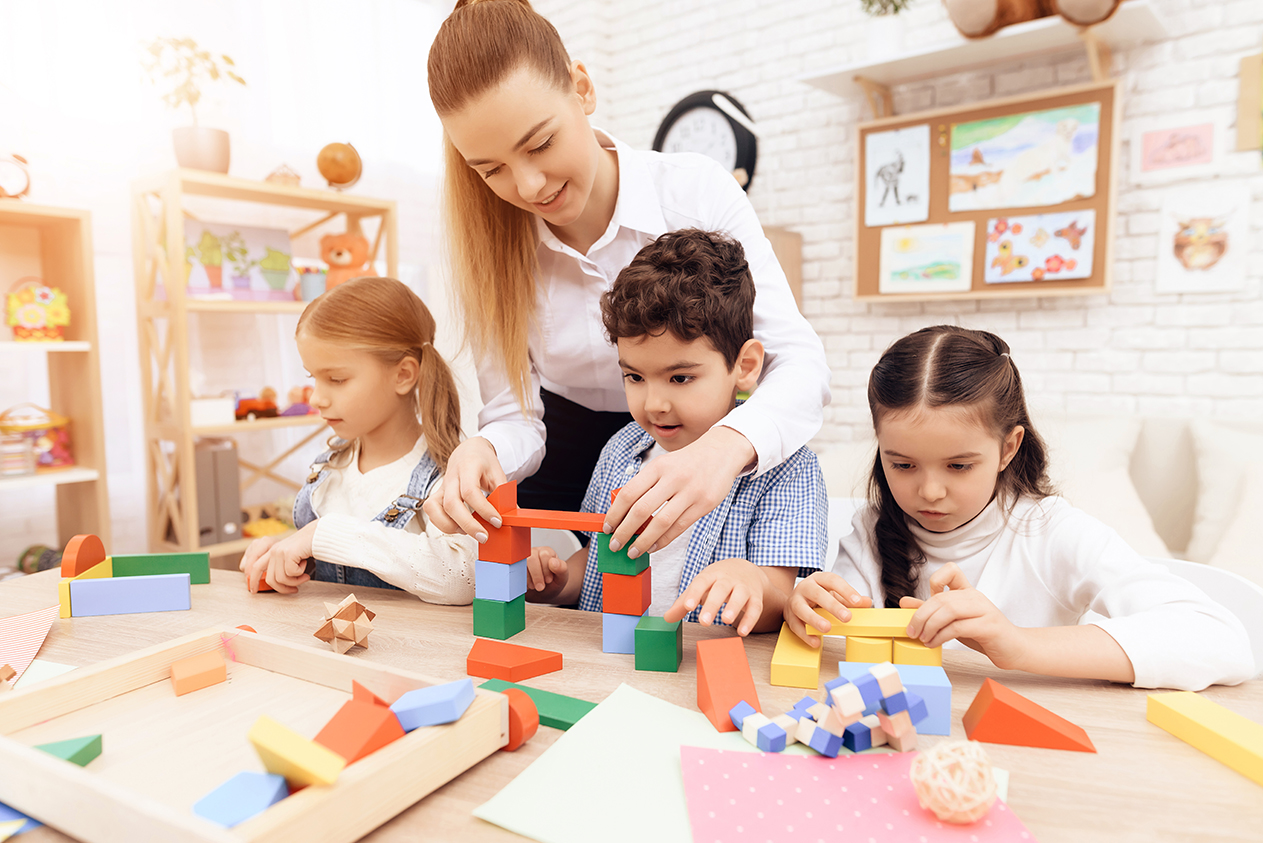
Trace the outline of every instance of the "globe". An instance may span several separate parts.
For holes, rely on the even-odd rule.
[[[326,179],[330,187],[341,189],[354,185],[360,178],[362,171],[362,162],[358,153],[350,143],[331,143],[321,149],[317,158],[317,166],[319,171]]]

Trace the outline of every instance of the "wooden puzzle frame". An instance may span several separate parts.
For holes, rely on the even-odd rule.
[[[232,829],[224,829],[192,813],[192,802],[180,809],[149,794],[41,752],[16,737],[88,708],[141,690],[148,708],[137,707],[137,719],[166,701],[172,662],[220,648],[229,659],[229,686],[235,670],[245,665],[256,686],[274,674],[278,683],[308,682],[335,707],[342,691],[349,700],[352,679],[386,699],[438,682],[418,674],[233,629],[216,627],[92,666],[0,698],[0,769],[23,771],[21,776],[0,776],[0,800],[78,839],[94,843],[133,840],[198,841],[205,843],[340,843],[357,840],[505,745],[508,740],[508,703],[504,695],[480,689],[466,713],[453,724],[416,730],[346,768],[333,786],[305,788]],[[224,696],[209,688],[177,699],[171,691],[171,707],[187,706],[182,717],[219,718],[224,712]],[[95,763],[136,748],[125,743],[112,747],[109,729],[105,729],[103,754]],[[254,756],[244,731],[232,760]],[[277,702],[274,716],[285,723],[286,713]],[[115,704],[113,716],[126,709],[125,704]],[[262,769],[256,757],[248,769]]]

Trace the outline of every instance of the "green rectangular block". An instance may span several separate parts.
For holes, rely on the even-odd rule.
[[[509,688],[516,688],[529,695],[537,707],[541,724],[561,730],[567,730],[590,711],[596,707],[595,703],[496,679],[492,679],[478,686],[485,689],[499,692]]]
[[[209,552],[204,552],[126,555],[112,555],[113,577],[128,577],[188,573],[190,577],[190,584],[209,584],[210,580]]]
[[[504,640],[510,638],[525,629],[525,593],[510,601],[506,602],[476,598],[473,602],[473,632],[474,636]]]
[[[102,750],[102,736],[99,734],[38,745],[33,747],[54,756],[83,767],[101,754]]]
[[[627,554],[630,543],[618,552],[610,551],[609,544],[612,534],[598,533],[598,573],[605,573],[634,576],[640,573],[650,566],[650,553],[643,553],[635,559],[630,559]]]
[[[683,653],[682,634],[682,622],[666,623],[663,618],[646,615],[640,619],[634,631],[635,641],[635,670],[670,672],[678,672]]]

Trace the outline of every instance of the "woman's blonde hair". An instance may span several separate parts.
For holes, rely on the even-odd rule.
[[[298,322],[296,334],[369,352],[391,367],[406,357],[414,357],[419,363],[418,381],[413,393],[414,409],[419,413],[428,451],[440,468],[445,470],[448,459],[460,440],[460,412],[458,391],[449,366],[433,346],[437,325],[428,308],[414,292],[398,280],[380,277],[360,277],[344,283],[318,297],[305,308]],[[335,453],[329,462],[334,463],[353,443],[334,438],[328,443]]]
[[[536,307],[537,238],[533,214],[497,197],[445,135],[444,140],[445,170],[444,198],[452,264],[467,337],[477,355],[499,362],[520,405],[525,408],[529,375],[528,332]],[[440,118],[455,113],[520,69],[531,69],[543,83],[565,89],[571,85],[570,59],[555,28],[524,0],[459,0],[434,39],[428,58],[428,83],[432,102]]]

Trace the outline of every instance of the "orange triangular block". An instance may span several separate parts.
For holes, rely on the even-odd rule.
[[[352,680],[352,690],[353,700],[357,702],[367,703],[383,707],[389,707],[390,704],[375,694],[357,681]]]
[[[697,672],[697,705],[718,731],[737,731],[729,712],[738,702],[745,701],[757,711],[761,709],[742,639],[738,637],[698,640],[696,648]]]
[[[331,750],[346,760],[349,765],[405,735],[404,731],[393,711],[370,703],[352,700],[344,704],[314,739],[315,742]]]
[[[479,638],[475,642],[467,658],[467,671],[469,675],[501,680],[509,682],[518,682],[562,669],[562,654],[558,652],[532,648],[500,641]]]
[[[503,514],[518,509],[516,481],[510,481],[499,486],[487,496],[488,502],[495,508],[498,513]]]
[[[1095,747],[1083,729],[989,678],[984,683],[962,719],[968,739],[994,743],[1089,752],[1096,752]]]

